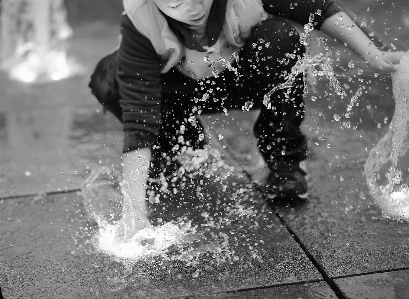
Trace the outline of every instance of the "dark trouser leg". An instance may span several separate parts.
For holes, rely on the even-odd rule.
[[[204,134],[202,126],[197,121],[197,123],[189,121],[189,116],[181,111],[170,109],[166,106],[162,106],[162,125],[160,130],[156,136],[156,140],[152,148],[152,152],[154,169],[151,169],[150,177],[157,177],[160,173],[164,173],[166,175],[173,173],[179,166],[176,160],[177,155],[188,148],[198,149],[204,147]],[[203,134],[203,138],[200,138],[200,134]]]
[[[302,133],[300,127],[304,117],[303,87],[303,79],[301,75],[297,77],[294,86],[290,88],[277,90],[270,96],[272,109],[268,109],[263,103],[264,95],[281,83],[285,82],[285,76],[291,73],[291,69],[298,59],[305,51],[299,40],[299,35],[289,22],[281,18],[273,18],[262,22],[255,28],[240,53],[240,72],[243,77],[242,84],[244,90],[248,90],[248,99],[256,101],[261,111],[254,127],[254,132],[258,141],[258,147],[272,171],[282,166],[290,167],[294,165],[298,165],[300,161],[306,158],[307,146],[306,139]]]

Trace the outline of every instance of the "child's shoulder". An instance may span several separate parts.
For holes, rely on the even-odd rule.
[[[126,12],[128,10],[133,11],[137,11],[146,5],[155,5],[152,1],[146,0],[123,0],[123,5]]]

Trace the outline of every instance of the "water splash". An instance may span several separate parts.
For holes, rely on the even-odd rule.
[[[181,179],[185,176],[194,177],[199,175],[208,178],[212,177],[214,182],[223,182],[234,174],[234,167],[227,165],[223,159],[222,154],[219,150],[206,145],[203,149],[195,149],[188,147],[183,148],[180,154],[175,159],[180,163],[180,167],[173,173],[166,176],[162,173],[158,179],[149,178],[148,181],[152,183],[156,183],[161,185],[161,191],[167,192],[168,185],[167,181],[175,182],[176,180]]]
[[[120,191],[121,184],[109,168],[100,168],[92,172],[83,185],[82,192],[88,216],[96,222],[98,229],[93,239],[92,243],[97,250],[127,263],[152,256],[161,256],[170,259],[169,254],[177,248],[178,254],[171,257],[172,258],[191,262],[199,257],[201,253],[211,253],[216,254],[219,261],[228,259],[231,254],[227,235],[222,233],[217,234],[211,233],[210,237],[205,235],[208,231],[217,226],[222,222],[204,212],[200,215],[206,220],[202,225],[203,230],[199,231],[198,226],[193,226],[191,221],[184,217],[180,217],[176,220],[165,223],[155,227],[146,228],[140,231],[129,240],[125,240],[119,230],[118,220],[120,219],[122,202],[126,195]],[[175,193],[169,187],[168,182],[175,182],[179,179],[188,177],[203,176],[207,178],[213,177],[212,183],[221,182],[229,176],[228,170],[232,167],[226,165],[221,158],[221,154],[217,150],[209,148],[194,150],[190,148],[183,152],[178,158],[181,165],[175,173],[166,177],[162,174],[159,179],[150,179],[151,183],[159,184],[158,193],[151,190],[148,193],[150,205],[161,204],[158,195],[162,193]],[[237,206],[230,213],[239,215],[244,210]],[[104,202],[114,202],[114,208],[109,204]]]
[[[263,104],[269,109],[273,108],[272,107],[271,102],[271,95],[278,90],[283,89],[288,89],[293,87],[299,74],[304,74],[304,81],[306,80],[305,76],[309,71],[314,76],[325,76],[329,80],[329,84],[333,87],[338,95],[342,96],[346,96],[346,94],[340,83],[336,77],[334,71],[332,67],[332,62],[331,53],[327,52],[326,54],[320,53],[314,56],[310,56],[309,53],[305,53],[303,57],[297,61],[297,63],[292,67],[292,71],[285,78],[285,82],[278,85],[274,87],[267,93],[264,96]],[[304,93],[307,93],[308,84],[304,83],[305,89]],[[289,57],[295,54],[285,54]]]
[[[398,71],[392,74],[393,93],[395,97],[395,111],[388,131],[375,147],[371,150],[365,166],[365,171],[367,183],[370,191],[375,201],[382,209],[385,216],[397,220],[409,220],[409,118],[409,52],[401,60]]]
[[[89,218],[95,221],[99,229],[95,235],[92,242],[96,249],[100,251],[120,259],[139,259],[151,255],[160,254],[172,244],[180,244],[187,232],[195,234],[194,229],[190,227],[189,223],[184,225],[178,224],[168,223],[158,227],[146,228],[140,231],[131,240],[125,240],[121,234],[118,223],[120,216],[123,195],[119,189],[120,185],[117,178],[113,176],[109,168],[104,167],[99,169],[94,170],[83,184],[82,191],[84,202]],[[111,201],[117,202],[116,211],[112,211],[107,203]]]
[[[122,259],[133,259],[137,260],[152,255],[163,255],[171,246],[180,245],[192,240],[189,236],[194,237],[196,230],[191,228],[189,223],[183,225],[179,225],[172,223],[166,223],[160,226],[151,228],[146,228],[138,232],[129,240],[124,240],[119,237],[120,233],[117,225],[111,225],[105,222],[99,222],[100,229],[95,238],[94,245],[101,251]]]

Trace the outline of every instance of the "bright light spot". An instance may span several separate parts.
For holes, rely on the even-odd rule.
[[[38,57],[34,55],[30,55],[27,61],[19,64],[12,69],[11,69],[10,73],[10,77],[14,79],[28,83],[34,82],[37,78],[38,74],[37,70],[41,62],[40,61]]]
[[[402,192],[394,192],[390,194],[392,195],[390,195],[393,200],[408,200],[409,202],[409,193],[407,193],[400,191]]]
[[[50,51],[42,58],[37,54],[33,53],[28,57],[26,61],[22,62],[11,69],[9,74],[12,79],[28,83],[32,83],[38,81],[42,82],[47,81],[56,81],[71,77],[83,71],[82,67],[71,61],[67,60],[66,53],[64,52]]]
[[[11,78],[21,81],[25,82],[26,83],[30,83],[35,81],[37,77],[35,73],[33,71],[25,69],[20,68],[13,70],[10,74]]]
[[[107,224],[102,227],[101,228],[97,237],[96,245],[98,249],[106,253],[120,258],[131,259],[138,259],[150,255],[159,254],[164,251],[170,246],[182,243],[187,231],[191,227],[182,228],[178,225],[170,223],[167,223],[161,226],[152,228],[146,228],[140,231],[130,240],[122,240],[118,235],[117,226]]]
[[[63,74],[59,72],[56,72],[52,74],[51,75],[52,80],[56,81],[60,80],[64,78]]]

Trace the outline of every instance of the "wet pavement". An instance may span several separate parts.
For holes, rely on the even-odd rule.
[[[76,38],[70,43],[69,54],[85,67],[86,74],[50,84],[39,84],[29,85],[20,82],[10,81],[5,73],[0,73],[0,121],[1,150],[0,197],[69,190],[78,188],[82,183],[88,168],[94,165],[106,165],[107,161],[118,164],[122,141],[122,132],[120,124],[110,120],[110,116],[104,117],[87,87],[90,73],[98,58],[110,51],[117,45],[117,28],[102,28],[97,24],[75,34]]]
[[[226,162],[235,167],[234,177],[221,182],[212,177],[201,175],[172,182],[178,193],[163,193],[159,204],[151,204],[153,223],[170,221],[186,216],[199,225],[202,231],[211,235],[228,236],[228,247],[233,254],[233,260],[216,263],[217,255],[202,254],[194,264],[176,260],[149,258],[129,266],[95,249],[92,240],[98,228],[89,216],[81,188],[92,171],[104,166],[119,171],[122,137],[121,125],[110,115],[104,115],[87,87],[89,75],[99,58],[117,45],[117,27],[99,22],[75,28],[68,53],[84,66],[86,73],[60,82],[32,85],[8,80],[6,73],[0,74],[0,288],[4,298],[338,298],[409,298],[409,227],[407,223],[386,219],[367,191],[363,168],[368,152],[386,132],[394,110],[390,77],[376,77],[362,64],[351,70],[345,67],[353,56],[343,52],[336,68],[341,84],[350,96],[343,99],[335,94],[324,79],[319,80],[319,95],[306,95],[307,115],[303,128],[309,140],[308,168],[310,196],[307,202],[300,205],[266,204],[262,190],[258,187],[267,173],[254,146],[254,138],[251,134],[251,124],[257,112],[207,116],[202,118],[213,147],[220,149]],[[395,45],[408,49],[408,38],[397,27],[408,28],[409,11],[402,10],[404,1],[396,1],[383,12],[378,2],[373,14],[381,15],[386,23],[391,17],[388,11],[398,12],[402,21],[393,23],[390,30],[382,29],[385,33],[399,37]],[[349,118],[344,118],[350,98],[362,84],[366,88]],[[371,1],[359,1],[354,8],[364,14]],[[98,208],[102,211],[109,203],[101,196]],[[210,215],[220,226],[209,226],[209,218],[202,215]],[[363,68],[363,75],[357,75],[357,67]],[[207,239],[203,238],[199,243],[205,244]]]

